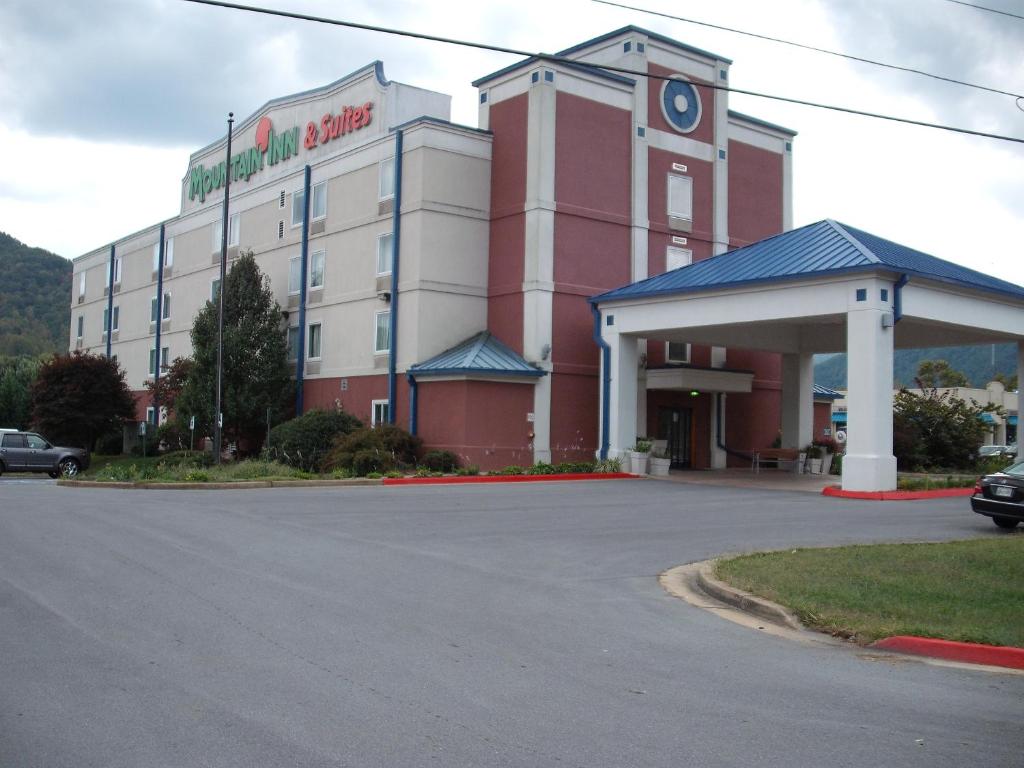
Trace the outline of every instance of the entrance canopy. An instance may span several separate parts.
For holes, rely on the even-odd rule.
[[[798,446],[810,443],[812,418],[813,353],[848,352],[849,415],[859,428],[851,433],[844,465],[843,487],[853,490],[889,490],[896,486],[895,460],[892,454],[892,419],[893,349],[1024,341],[1024,287],[953,264],[832,220],[822,221],[591,298],[601,314],[601,339],[610,346],[608,445],[613,454],[631,445],[636,436],[636,398],[637,340],[645,338],[783,353],[783,437]],[[1024,355],[1018,354],[1018,373],[1024,373]]]

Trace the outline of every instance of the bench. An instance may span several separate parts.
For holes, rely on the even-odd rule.
[[[763,463],[779,469],[784,469],[799,474],[802,470],[801,452],[794,448],[766,448],[751,450],[752,458],[751,470],[757,473]]]

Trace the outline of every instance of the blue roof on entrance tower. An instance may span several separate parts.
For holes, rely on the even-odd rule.
[[[961,287],[995,293],[1024,300],[1024,287],[969,269],[831,220],[823,220],[681,268],[592,297],[594,303],[651,296],[712,290],[744,285],[881,269],[953,284]]]
[[[415,376],[424,375],[457,375],[539,377],[546,375],[546,372],[530,364],[522,357],[497,339],[488,331],[484,331],[426,361],[412,366],[408,371]]]

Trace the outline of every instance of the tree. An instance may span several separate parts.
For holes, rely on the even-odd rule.
[[[154,400],[159,403],[161,408],[166,408],[169,414],[175,411],[175,406],[185,387],[188,379],[192,372],[195,362],[190,358],[177,357],[173,360],[169,368],[157,379],[147,380],[145,386]]]
[[[971,384],[963,373],[951,367],[948,361],[942,359],[922,360],[918,368],[917,377],[922,388],[945,387],[967,387]]]
[[[286,331],[280,306],[273,298],[268,279],[260,271],[251,252],[241,254],[226,277],[225,292],[222,383],[222,407],[224,418],[224,434],[231,440],[244,441],[251,452],[257,451],[264,437],[268,408],[276,422],[289,413],[294,387],[288,360]],[[212,432],[215,402],[218,306],[211,300],[197,315],[191,333],[193,348],[193,367],[175,404],[180,417],[195,415],[199,434]]]
[[[1018,373],[1008,377],[1005,373],[1000,372],[995,374],[992,380],[1002,383],[1007,391],[1013,391],[1017,390],[1019,385],[1018,378]]]
[[[987,430],[982,418],[984,413],[1001,411],[998,407],[991,405],[979,406],[974,400],[969,403],[947,391],[940,394],[936,388],[923,388],[921,394],[902,389],[894,397],[894,452],[901,470],[915,470],[921,468],[972,469],[977,459],[977,453],[985,438]]]
[[[26,429],[30,423],[31,409],[31,388],[42,362],[42,358],[24,357],[13,357],[11,358],[0,358],[0,426],[18,429]]]
[[[31,390],[32,424],[47,437],[58,443],[85,447],[93,451],[98,437],[120,426],[122,421],[133,419],[135,415],[135,401],[117,362],[104,356],[76,353],[54,356],[42,364]]]

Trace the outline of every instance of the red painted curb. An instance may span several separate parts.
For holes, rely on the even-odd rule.
[[[904,653],[964,662],[1024,670],[1024,648],[986,645],[911,636],[893,636],[875,642],[872,647]]]
[[[465,484],[521,482],[569,481],[622,479],[635,479],[639,476],[626,473],[569,473],[554,475],[516,475],[429,477],[383,478],[383,485],[422,485],[445,484]]]
[[[854,499],[884,501],[899,501],[971,496],[974,492],[973,488],[953,488],[915,491],[844,491],[838,486],[829,486],[823,489],[822,495],[829,496]]]

